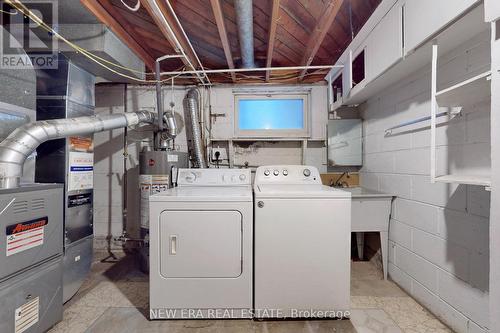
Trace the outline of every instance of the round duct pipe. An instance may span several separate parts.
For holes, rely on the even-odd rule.
[[[121,114],[102,115],[83,117],[39,121],[24,125],[11,133],[5,140],[0,143],[0,188],[13,188],[18,187],[22,176],[23,168],[24,163],[29,155],[41,144],[47,141],[71,136],[95,133],[113,129],[136,125],[140,123],[154,123],[156,114],[148,111],[140,111]]]
[[[238,29],[238,35],[241,53],[242,65],[243,68],[255,68],[256,66],[254,60],[254,45],[253,22],[253,0],[234,0],[234,4]]]

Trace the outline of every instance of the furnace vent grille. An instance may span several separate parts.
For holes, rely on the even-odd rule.
[[[41,210],[45,208],[45,202],[44,198],[39,198],[37,199],[33,199],[31,203],[31,206],[32,210]]]
[[[13,213],[16,214],[26,213],[28,210],[28,202],[26,201],[18,201],[14,203],[12,209],[13,209]]]

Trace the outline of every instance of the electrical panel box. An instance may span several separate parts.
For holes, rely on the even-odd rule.
[[[362,166],[362,119],[335,119],[328,122],[328,166]]]

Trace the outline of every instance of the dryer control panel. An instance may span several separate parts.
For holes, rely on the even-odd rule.
[[[226,186],[251,185],[252,179],[250,169],[194,169],[179,169],[178,178],[178,186]]]
[[[317,168],[313,166],[297,165],[274,165],[270,166],[261,166],[256,169],[255,184],[321,184],[321,180],[319,172]]]

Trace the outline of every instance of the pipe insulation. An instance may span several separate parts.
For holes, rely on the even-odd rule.
[[[256,66],[254,60],[254,45],[253,22],[253,0],[234,0],[234,4],[236,15],[237,24],[242,63],[242,68],[255,68]]]
[[[50,140],[63,138],[71,136],[89,134],[136,125],[140,123],[148,123],[153,124],[156,118],[156,114],[148,111],[129,112],[128,113],[105,115],[38,121],[20,127],[12,132],[5,140],[0,143],[0,188],[13,188],[18,187],[22,176],[24,162],[36,149],[41,144]]]
[[[188,115],[191,123],[192,137],[192,141],[194,153],[195,161],[195,166],[199,168],[206,168],[207,166],[205,161],[203,152],[203,148],[200,125],[198,117],[199,101],[199,94],[196,88],[192,88],[187,93],[185,102],[187,110]]]

